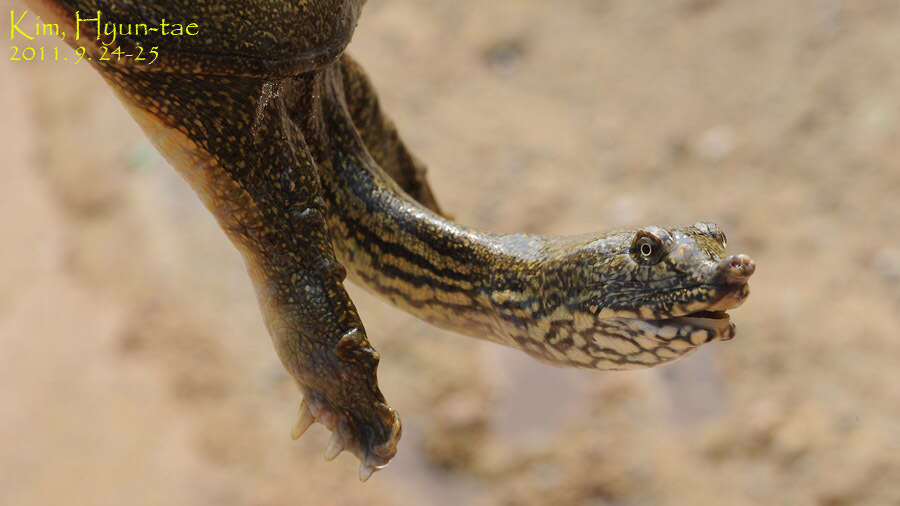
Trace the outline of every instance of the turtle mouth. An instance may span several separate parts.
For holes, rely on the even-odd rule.
[[[716,339],[724,341],[732,339],[735,334],[735,325],[731,322],[730,315],[724,311],[713,311],[703,310],[676,317],[656,321],[657,325],[679,327],[679,334],[689,336],[693,345],[701,344]],[[698,332],[705,334],[705,340],[701,341]],[[699,344],[693,341],[700,341]]]
[[[647,336],[666,343],[679,342],[688,346],[695,347],[710,341],[717,340],[725,341],[733,338],[735,334],[735,325],[731,322],[730,315],[724,311],[701,310],[679,316],[669,318],[642,320],[633,320],[632,325],[640,330]]]
[[[739,307],[749,297],[749,285],[747,281],[755,269],[754,262],[744,255],[736,255],[723,260],[720,269],[720,275],[724,282],[712,289],[713,295],[707,302],[678,304],[673,315],[666,315],[662,318],[645,320],[647,325],[656,329],[656,339],[671,339],[688,337],[690,342],[695,346],[717,339],[723,341],[732,339],[735,334],[735,327],[726,311]]]
[[[749,294],[749,286],[745,283],[714,287],[712,297],[704,302],[682,303],[676,305],[670,314],[654,314],[642,318],[639,311],[635,311],[635,316],[623,318],[626,324],[645,337],[661,343],[681,354],[687,353],[701,345],[715,340],[728,341],[735,337],[736,327],[727,312],[741,305]]]
[[[659,320],[665,322],[690,325],[704,328],[715,329],[725,326],[730,322],[730,315],[724,311],[712,311],[705,310],[698,311],[681,316]]]

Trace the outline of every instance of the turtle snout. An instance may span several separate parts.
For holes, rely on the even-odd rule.
[[[741,284],[746,283],[751,275],[755,272],[756,266],[755,262],[749,256],[742,254],[731,255],[721,260],[718,269],[721,275],[728,284]]]

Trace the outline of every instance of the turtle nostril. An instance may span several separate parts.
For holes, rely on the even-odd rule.
[[[756,266],[754,261],[747,255],[740,254],[729,256],[724,262],[727,266],[727,276],[730,280],[739,282],[744,281],[752,275],[755,271]]]

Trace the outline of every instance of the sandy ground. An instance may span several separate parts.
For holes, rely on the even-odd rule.
[[[299,397],[273,352],[241,260],[184,182],[161,159],[87,64],[2,62],[0,85],[0,505],[316,504],[803,505],[900,505],[900,28],[900,4],[895,0],[728,1],[724,0],[518,0],[514,2],[369,0],[350,51],[366,66],[409,144],[431,167],[431,179],[443,206],[465,224],[500,231],[578,233],[619,227],[716,221],[728,232],[730,252],[751,254],[759,264],[748,303],[734,313],[738,339],[709,345],[677,365],[627,374],[564,370],[541,365],[512,350],[436,330],[350,286],[372,340],[382,354],[381,388],[403,417],[405,434],[395,463],[362,486],[352,456],[323,461],[328,432],[317,426],[296,443],[288,437]],[[0,0],[4,14],[22,5]]]

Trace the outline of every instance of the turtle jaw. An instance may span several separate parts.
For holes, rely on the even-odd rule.
[[[673,304],[671,312],[661,314],[654,311],[651,318],[627,318],[629,324],[647,336],[662,342],[677,340],[687,341],[691,346],[695,347],[714,340],[726,341],[734,338],[736,328],[727,312],[741,305],[749,295],[749,278],[755,271],[755,263],[747,255],[731,255],[718,263],[712,274],[712,283],[702,289],[706,292],[703,300]]]
[[[668,344],[677,341],[687,344],[691,347],[696,347],[714,340],[726,341],[734,338],[736,328],[729,315],[724,312],[699,311],[685,316],[664,319],[648,320],[631,320],[631,325],[640,330],[649,337]]]
[[[755,262],[746,255],[741,254],[729,256],[715,263],[710,262],[712,267],[696,287],[687,290],[689,296],[682,300],[670,301],[664,310],[653,308],[638,313],[643,320],[669,320],[681,317],[690,317],[711,321],[702,322],[704,327],[717,327],[721,325],[711,323],[728,315],[725,312],[740,306],[749,295],[749,279],[755,271]]]

